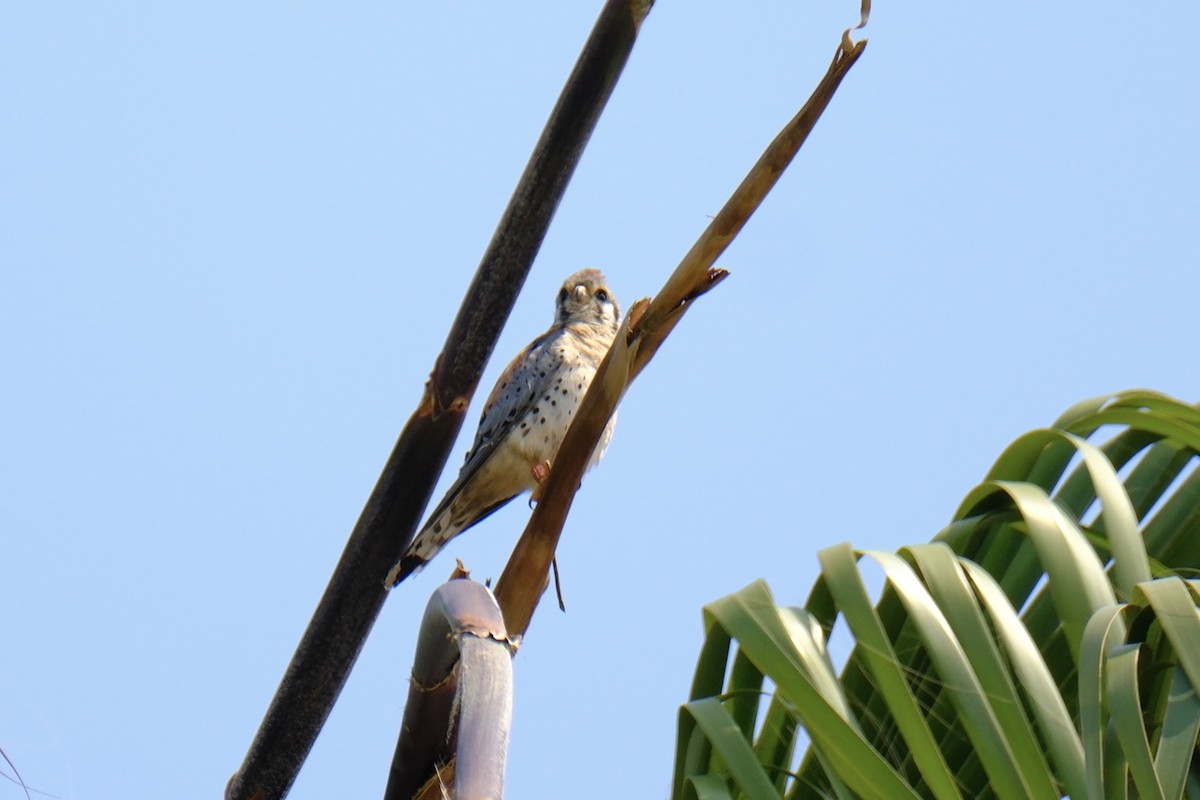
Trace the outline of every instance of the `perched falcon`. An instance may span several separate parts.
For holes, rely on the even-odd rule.
[[[600,270],[586,269],[569,276],[557,295],[555,320],[552,326],[520,352],[501,374],[485,405],[475,439],[459,475],[385,581],[391,587],[430,561],[450,540],[525,491],[531,490],[536,501],[569,425],[597,369],[613,341],[620,319],[620,310]],[[616,418],[614,413],[596,447],[588,468],[599,462],[611,438]]]

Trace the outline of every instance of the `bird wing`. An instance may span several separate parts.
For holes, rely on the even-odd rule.
[[[468,463],[483,457],[507,437],[549,391],[556,379],[555,375],[563,360],[559,343],[566,330],[555,329],[535,339],[506,369],[491,392],[485,405],[471,450],[467,457]]]
[[[474,476],[495,450],[551,388],[556,380],[554,374],[562,359],[556,346],[564,330],[555,329],[537,338],[509,364],[490,393],[480,420],[475,439],[457,478],[427,519],[426,528],[447,512],[463,486]],[[469,527],[513,498],[509,497],[489,508],[484,513],[464,527]]]

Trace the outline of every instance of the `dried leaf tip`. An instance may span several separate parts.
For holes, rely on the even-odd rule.
[[[860,22],[856,25],[848,28],[843,32],[841,40],[841,49],[848,55],[853,55],[856,49],[862,46],[866,42],[865,38],[861,43],[856,43],[852,40],[850,35],[852,31],[862,29],[868,23],[871,9],[871,0],[861,0],[860,13]]]

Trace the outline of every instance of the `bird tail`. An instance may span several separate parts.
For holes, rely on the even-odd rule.
[[[392,569],[385,580],[385,587],[391,588],[397,585],[410,575],[420,570],[428,561],[412,555],[406,554]]]
[[[422,568],[438,554],[452,539],[492,514],[513,499],[517,495],[512,495],[487,508],[474,517],[455,519],[453,506],[444,508],[439,507],[413,539],[406,552],[385,578],[385,587],[392,588],[409,576]]]

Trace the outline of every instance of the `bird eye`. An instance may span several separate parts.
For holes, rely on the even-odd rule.
[[[600,302],[604,303],[609,302],[610,297],[608,292],[604,289],[600,289],[596,292],[595,296]]]
[[[560,290],[558,297],[558,303],[560,304],[564,303],[567,299],[569,295],[568,290],[564,288]]]

